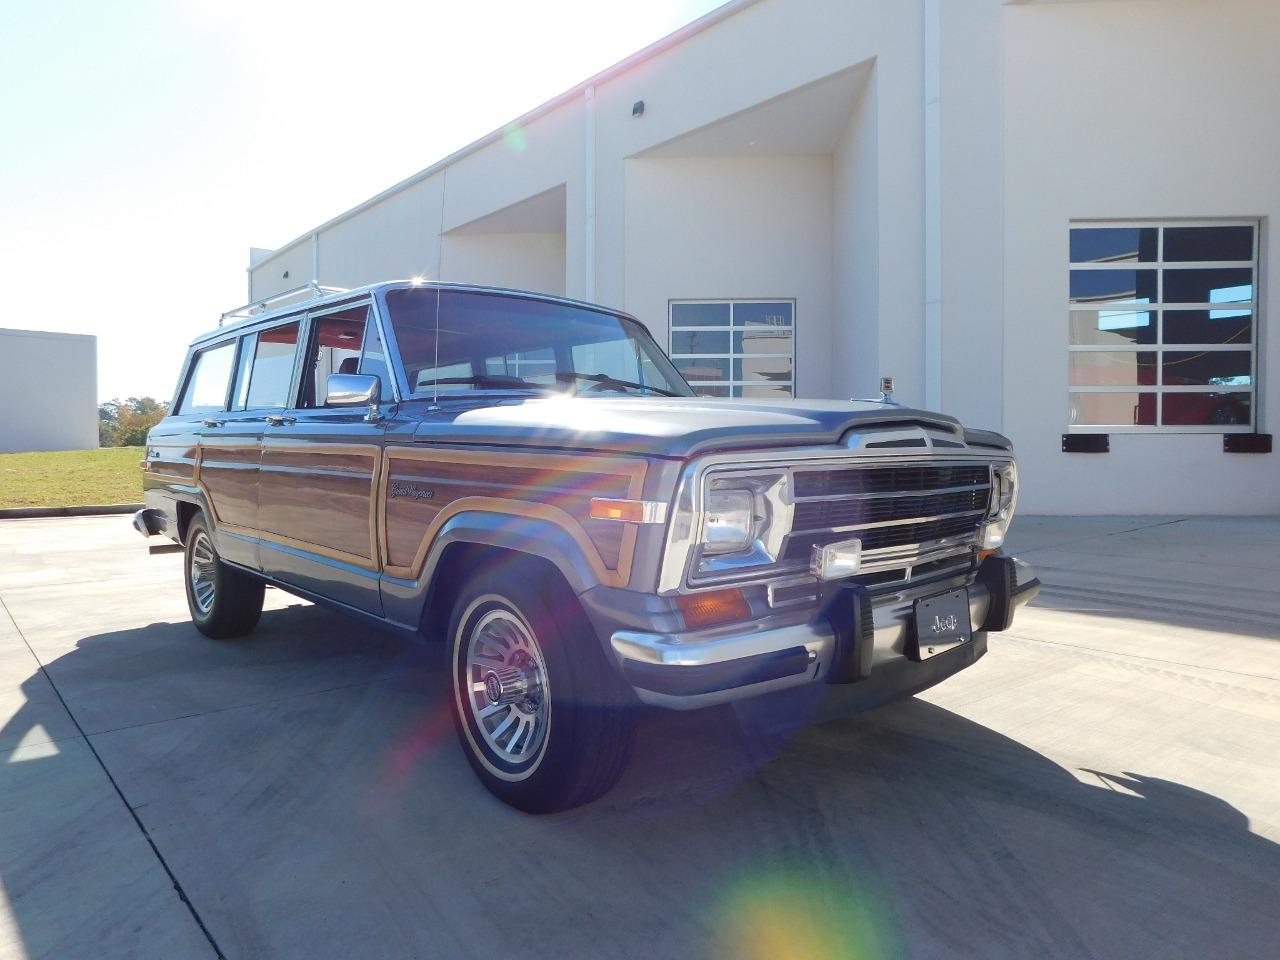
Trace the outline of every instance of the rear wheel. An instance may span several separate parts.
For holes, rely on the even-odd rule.
[[[225,563],[218,555],[208,523],[202,513],[193,518],[187,529],[184,560],[187,602],[193,623],[206,636],[220,639],[242,636],[252,631],[259,620],[263,606],[265,585],[262,581]]]
[[[619,779],[629,756],[634,720],[633,698],[606,659],[598,641],[571,595],[560,597],[557,590],[541,591],[523,583],[500,583],[489,573],[467,582],[454,601],[449,631],[454,717],[459,740],[476,775],[493,794],[514,807],[533,813],[553,812],[585,804],[604,794]]]

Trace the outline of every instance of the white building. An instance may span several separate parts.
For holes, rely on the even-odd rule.
[[[1280,5],[1271,0],[1096,0],[1089,2],[974,0],[736,0],[479,141],[273,252],[253,251],[251,300],[309,281],[344,286],[417,275],[541,290],[620,307],[644,320],[709,392],[837,398],[875,395],[879,376],[895,377],[899,401],[941,410],[1013,437],[1023,466],[1023,509],[1034,513],[1280,513],[1276,456],[1226,452],[1227,443],[1267,447],[1265,432],[1280,419],[1280,390],[1268,390],[1267,373],[1280,367],[1280,337],[1266,335],[1265,295],[1279,255],[1268,231],[1280,208],[1280,114],[1272,107],[1280,82]],[[734,360],[738,338],[688,326],[730,318],[759,319],[775,326]],[[1074,445],[1109,446],[1106,453],[1064,452]]]
[[[98,426],[96,336],[11,329],[0,330],[0,452],[96,449],[99,444]]]

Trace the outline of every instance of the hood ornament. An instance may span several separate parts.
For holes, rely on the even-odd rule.
[[[851,398],[851,402],[868,402],[894,406],[899,405],[892,395],[894,388],[894,378],[890,377],[882,377],[880,380],[880,396],[876,398]]]

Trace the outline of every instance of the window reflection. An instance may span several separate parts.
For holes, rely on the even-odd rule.
[[[1250,427],[1253,423],[1257,332],[1254,307],[1259,296],[1256,267],[1257,223],[1239,222],[1174,225],[1073,225],[1070,232],[1069,384],[1071,424],[1087,426],[1138,426],[1170,429],[1221,426]]]
[[[1153,303],[1157,300],[1157,270],[1114,270],[1078,269],[1070,271],[1070,295],[1072,303],[1081,304],[1115,302]]]
[[[1136,352],[1089,351],[1072,353],[1070,359],[1070,386],[1129,386],[1152,385],[1156,383],[1157,355],[1153,352]]]
[[[1072,228],[1070,235],[1070,259],[1072,263],[1096,262],[1103,263],[1152,262],[1157,259],[1158,230],[1154,228],[1104,228]]]
[[[1153,311],[1101,310],[1072,310],[1071,315],[1071,343],[1082,345],[1103,345],[1154,344],[1157,339],[1156,315]]]
[[[1195,227],[1165,227],[1163,259],[1167,262],[1228,261],[1252,262],[1254,255],[1254,228],[1250,226],[1199,226]]]
[[[1252,385],[1252,354],[1247,351],[1166,351],[1163,355],[1163,381],[1165,385],[1178,386],[1204,385],[1246,387]]]
[[[1106,426],[1128,426],[1137,425],[1154,426],[1156,422],[1156,402],[1159,396],[1154,393],[1122,392],[1074,393],[1070,395],[1069,422],[1073,425]]]
[[[794,392],[795,306],[790,301],[730,301],[700,303],[672,302],[670,343],[673,361],[697,392],[708,396],[757,397],[791,397]]]
[[[1247,393],[1189,393],[1179,392],[1164,394],[1162,404],[1162,422],[1167,425],[1193,426],[1231,425],[1246,425],[1252,422],[1252,396]]]
[[[1163,312],[1163,337],[1165,343],[1182,344],[1234,344],[1249,345],[1252,339],[1253,314],[1251,309],[1235,311],[1220,311],[1171,309]]]
[[[1172,269],[1164,271],[1164,301],[1170,303],[1221,303],[1248,302],[1253,298],[1252,271],[1248,269],[1219,268],[1215,269]]]

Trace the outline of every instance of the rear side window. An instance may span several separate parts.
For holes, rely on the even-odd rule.
[[[235,353],[235,343],[233,341],[200,351],[195,358],[192,371],[178,409],[179,414],[192,414],[221,411],[226,408],[227,395]]]
[[[299,323],[295,322],[259,332],[252,365],[246,404],[246,409],[283,408],[289,406],[289,388],[291,383],[298,343]]]

